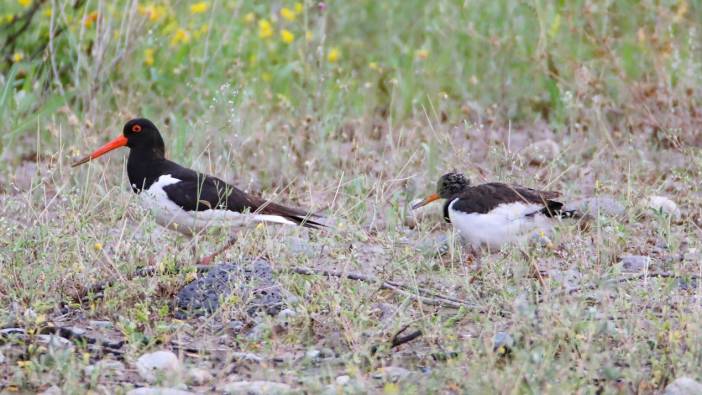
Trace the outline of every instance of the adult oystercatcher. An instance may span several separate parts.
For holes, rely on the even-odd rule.
[[[563,203],[553,200],[561,194],[554,191],[543,191],[520,186],[501,183],[487,183],[471,187],[469,180],[462,174],[453,172],[442,175],[437,184],[436,193],[430,195],[411,208],[416,209],[436,200],[445,199],[444,208],[444,218],[456,228],[464,241],[471,249],[474,254],[478,248],[485,246],[494,251],[508,243],[517,240],[535,230],[545,230],[550,228],[552,219],[562,217],[578,217],[578,212],[564,210]]]
[[[261,223],[274,223],[304,226],[310,228],[319,228],[325,226],[309,217],[320,217],[300,209],[283,206],[249,194],[217,178],[184,167],[165,158],[165,146],[161,134],[155,125],[149,119],[139,118],[128,121],[124,126],[122,134],[83,158],[72,164],[74,168],[117,148],[126,147],[130,148],[127,166],[128,177],[133,191],[139,194],[143,206],[151,211],[160,225],[173,229],[187,235],[193,235],[209,228],[241,228]],[[233,238],[226,247],[204,260],[206,264],[217,254],[233,244]]]

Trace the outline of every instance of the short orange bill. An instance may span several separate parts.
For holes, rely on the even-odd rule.
[[[112,140],[96,150],[90,154],[84,157],[71,165],[73,167],[83,164],[91,160],[103,155],[108,152],[121,147],[126,146],[128,141],[127,138],[122,135]]]
[[[412,210],[419,208],[428,204],[436,200],[440,199],[440,196],[435,193],[430,195],[420,202],[412,206]]]

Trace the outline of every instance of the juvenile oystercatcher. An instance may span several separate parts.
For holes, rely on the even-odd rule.
[[[187,235],[193,235],[209,228],[241,228],[262,223],[272,223],[298,225],[315,229],[325,226],[309,218],[318,216],[300,209],[283,206],[249,194],[217,178],[184,167],[165,158],[165,145],[157,126],[147,119],[140,118],[131,120],[125,124],[121,135],[74,163],[73,167],[83,164],[117,148],[128,146],[130,150],[127,165],[128,178],[133,191],[139,194],[142,205],[154,214],[157,223]],[[205,259],[203,263],[208,263],[214,256],[233,244],[234,238],[226,247]]]
[[[411,208],[416,209],[436,200],[445,199],[443,211],[445,220],[452,223],[474,254],[478,248],[485,246],[492,250],[497,250],[507,243],[517,240],[533,231],[550,229],[553,218],[578,216],[577,212],[564,210],[563,203],[553,200],[561,194],[553,191],[542,191],[515,185],[500,183],[487,183],[471,187],[469,180],[463,174],[453,172],[442,175],[437,184],[436,193],[430,195]]]

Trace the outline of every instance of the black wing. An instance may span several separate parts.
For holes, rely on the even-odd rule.
[[[557,215],[561,210],[563,204],[557,201],[551,200],[561,195],[557,192],[551,191],[542,191],[516,185],[511,185],[500,183],[486,183],[475,187],[471,187],[459,195],[459,200],[453,205],[453,209],[468,213],[474,213],[485,214],[502,204],[518,202],[526,202],[544,205],[543,213],[550,216]],[[444,212],[445,218],[448,218],[448,206],[452,200],[448,200],[444,208]]]
[[[223,209],[238,212],[257,212],[262,214],[277,215],[307,227],[316,228],[324,226],[319,223],[308,219],[309,216],[318,217],[317,215],[309,215],[304,211],[283,206],[249,195],[243,191],[215,177],[205,175],[192,170],[181,167],[173,172],[172,176],[181,181],[162,187],[169,199],[187,211],[203,211],[213,209]]]

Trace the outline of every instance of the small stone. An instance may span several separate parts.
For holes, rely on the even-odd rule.
[[[232,354],[231,352],[231,357],[236,360],[241,361],[248,362],[259,363],[263,362],[263,358],[257,355],[252,353],[240,352],[233,352]]]
[[[112,322],[108,321],[98,320],[91,320],[88,322],[90,326],[94,328],[105,329],[107,329],[114,327],[113,326]]]
[[[227,329],[234,332],[234,333],[238,333],[242,331],[245,327],[245,323],[239,320],[235,320],[230,322],[227,324]]]
[[[316,349],[312,348],[313,349],[309,349],[306,353],[306,358],[313,360],[319,359],[322,352]]]
[[[632,255],[626,255],[621,257],[621,263],[623,271],[632,273],[641,272],[649,270],[652,262],[651,258],[646,256]]]
[[[402,380],[410,376],[412,372],[408,370],[401,367],[391,366],[379,368],[373,375],[373,378],[378,379],[383,379],[386,381],[390,381],[394,382]]]
[[[647,198],[644,205],[655,212],[665,214],[670,216],[674,219],[677,220],[681,217],[681,213],[676,203],[667,197],[654,195]]]
[[[520,155],[529,165],[543,165],[557,159],[560,153],[560,147],[556,142],[550,139],[537,141],[527,146],[521,150]]]
[[[62,394],[62,390],[57,386],[55,385],[53,385],[51,386],[39,394],[42,395],[60,395]]]
[[[59,336],[53,335],[40,335],[36,338],[41,342],[46,344],[52,348],[71,349],[74,347],[73,343],[69,340]]]
[[[6,363],[5,362],[5,357],[1,351],[0,353],[0,364]]]
[[[199,385],[204,385],[213,380],[213,376],[208,370],[199,368],[193,368],[188,371],[188,382],[192,385],[201,386]]]
[[[117,375],[121,376],[126,369],[125,365],[120,361],[105,359],[107,360],[101,360],[94,364],[88,366],[84,368],[84,372],[86,376],[90,377],[94,373],[102,374],[107,375]]]
[[[347,384],[351,381],[351,377],[347,375],[343,375],[336,377],[337,378],[335,380],[336,384],[343,386]]]
[[[510,353],[514,345],[514,340],[511,335],[505,332],[497,332],[493,338],[493,351],[500,355],[505,355]]]
[[[663,393],[665,395],[697,395],[702,394],[702,383],[688,377],[681,377],[678,378],[668,385],[666,387]]]
[[[177,356],[173,353],[169,351],[157,351],[152,353],[144,354],[137,360],[136,365],[138,371],[141,377],[149,382],[154,382],[161,376],[170,375],[176,373],[180,370],[180,362]]]
[[[128,392],[127,391],[127,395],[193,395],[195,393],[175,388],[155,387],[141,387],[143,388],[134,389]]]
[[[276,382],[262,381],[238,381],[228,383],[220,387],[219,391],[227,394],[238,395],[257,395],[280,394],[288,393],[292,392],[292,388],[288,384]]]

